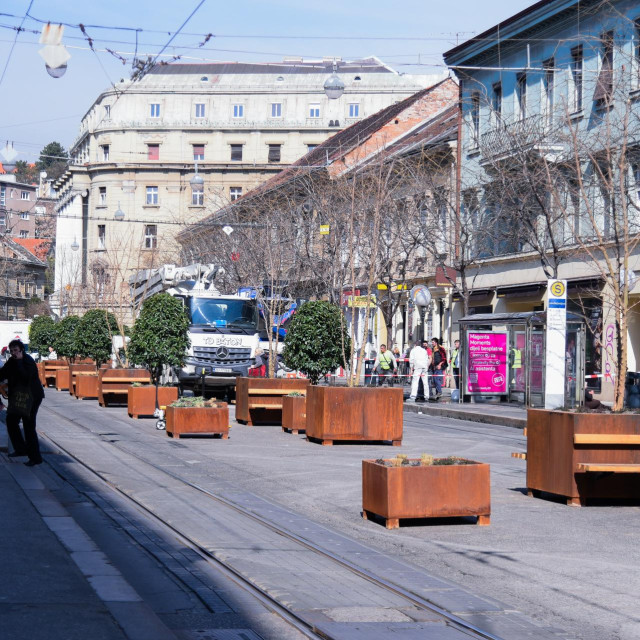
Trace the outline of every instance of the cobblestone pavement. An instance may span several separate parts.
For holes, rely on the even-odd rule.
[[[396,558],[427,570],[432,576],[454,582],[481,597],[496,600],[537,620],[542,626],[562,629],[586,640],[617,638],[624,640],[640,638],[636,593],[640,584],[637,569],[636,531],[639,507],[603,507],[573,508],[553,501],[528,498],[524,492],[525,462],[511,458],[511,451],[524,450],[524,437],[515,429],[405,412],[405,439],[400,449],[377,445],[340,445],[324,447],[306,442],[305,437],[282,433],[281,428],[233,426],[229,440],[197,438],[171,439],[154,429],[154,420],[129,420],[123,407],[102,409],[92,402],[80,402],[51,390],[41,411],[40,430],[54,437],[74,438],[89,454],[97,442],[114,441],[122,451],[133,451],[168,467],[180,468],[180,473],[214,491],[255,495]],[[437,455],[460,455],[492,464],[492,518],[490,527],[478,527],[465,521],[410,522],[393,532],[361,517],[361,459],[393,456],[399,451],[416,457],[425,452]],[[69,418],[83,425],[74,428]]]

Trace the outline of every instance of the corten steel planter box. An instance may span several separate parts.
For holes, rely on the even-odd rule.
[[[306,429],[306,396],[284,396],[282,399],[283,406],[282,411],[282,427],[283,431],[289,431],[293,434],[304,433]]]
[[[69,390],[69,385],[70,373],[68,367],[64,369],[60,369],[56,371],[56,379],[55,386],[57,390]]]
[[[403,429],[403,388],[328,387],[310,386],[307,393],[306,408],[306,435],[308,440],[318,440],[324,445],[332,445],[334,441],[359,441],[372,442],[391,441],[395,447],[401,445]]]
[[[66,360],[60,359],[54,360],[45,360],[39,363],[39,371],[42,370],[41,379],[43,386],[55,386],[56,382],[56,374],[58,370],[65,369],[70,365]]]
[[[127,405],[128,403],[128,415],[133,418],[137,419],[142,416],[153,417],[156,406],[156,386],[151,386],[129,387]],[[158,406],[167,406],[178,399],[178,387],[158,387]]]
[[[44,364],[43,362],[39,362],[38,364],[37,362],[37,367],[39,380],[43,387],[47,387],[46,382]]]
[[[97,368],[95,364],[89,363],[82,363],[80,364],[71,364],[69,367],[70,376],[69,383],[69,391],[70,395],[76,396],[76,381],[78,376],[84,374],[89,373],[93,373],[97,374]]]
[[[370,514],[384,517],[387,530],[398,528],[400,519],[431,518],[477,516],[477,525],[488,525],[490,521],[490,469],[488,464],[475,462],[471,464],[387,467],[372,460],[362,460],[362,471],[363,516],[366,520]]]
[[[100,406],[106,407],[108,402],[118,402],[123,404],[127,402],[128,391],[133,382],[150,383],[151,379],[149,371],[145,369],[125,368],[121,369],[100,369],[98,379],[98,399]]]
[[[565,497],[569,505],[585,505],[589,499],[610,499],[640,500],[640,416],[631,414],[579,413],[535,409],[529,409],[527,420],[527,494],[538,496],[541,491]]]
[[[167,406],[166,413],[166,431],[168,436],[180,438],[181,435],[196,434],[219,435],[224,439],[228,439],[229,427],[229,415],[227,403],[220,402],[213,407],[177,407]]]
[[[79,399],[98,399],[98,374],[96,373],[80,372],[80,374],[76,376],[75,387],[75,397]]]
[[[283,397],[295,390],[305,394],[310,382],[306,379],[260,378],[238,377],[236,383],[236,421],[252,426],[259,423],[277,425],[282,425],[282,415]]]

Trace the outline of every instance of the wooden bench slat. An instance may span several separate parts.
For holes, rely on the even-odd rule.
[[[640,473],[640,464],[624,463],[577,463],[577,470],[580,472],[603,472],[626,473]]]
[[[282,409],[283,406],[282,403],[278,403],[280,404],[249,404],[249,409]]]
[[[640,445],[640,435],[632,434],[574,434],[574,444],[604,444],[627,445]]]
[[[290,389],[248,389],[248,395],[277,395],[284,396],[288,395],[293,391]],[[301,391],[295,390],[304,395],[306,395],[306,392],[301,390]]]
[[[145,383],[151,380],[147,378],[124,378],[126,377],[118,378],[104,378],[100,381],[108,383],[126,383],[128,384],[136,382]]]

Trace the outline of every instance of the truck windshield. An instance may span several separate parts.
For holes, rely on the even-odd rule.
[[[220,327],[226,327],[233,326],[247,328],[256,328],[258,320],[258,314],[255,302],[251,300],[239,299],[222,299],[200,298],[195,297],[189,300],[189,308],[192,325],[206,325]]]

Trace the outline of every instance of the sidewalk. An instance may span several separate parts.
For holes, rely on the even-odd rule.
[[[0,549],[0,627],[3,640],[154,640],[176,640],[174,636],[147,606],[47,488],[45,465],[31,468],[24,467],[25,458],[11,459],[7,458],[7,436],[3,411],[0,417],[0,511],[3,515],[3,534]]]

